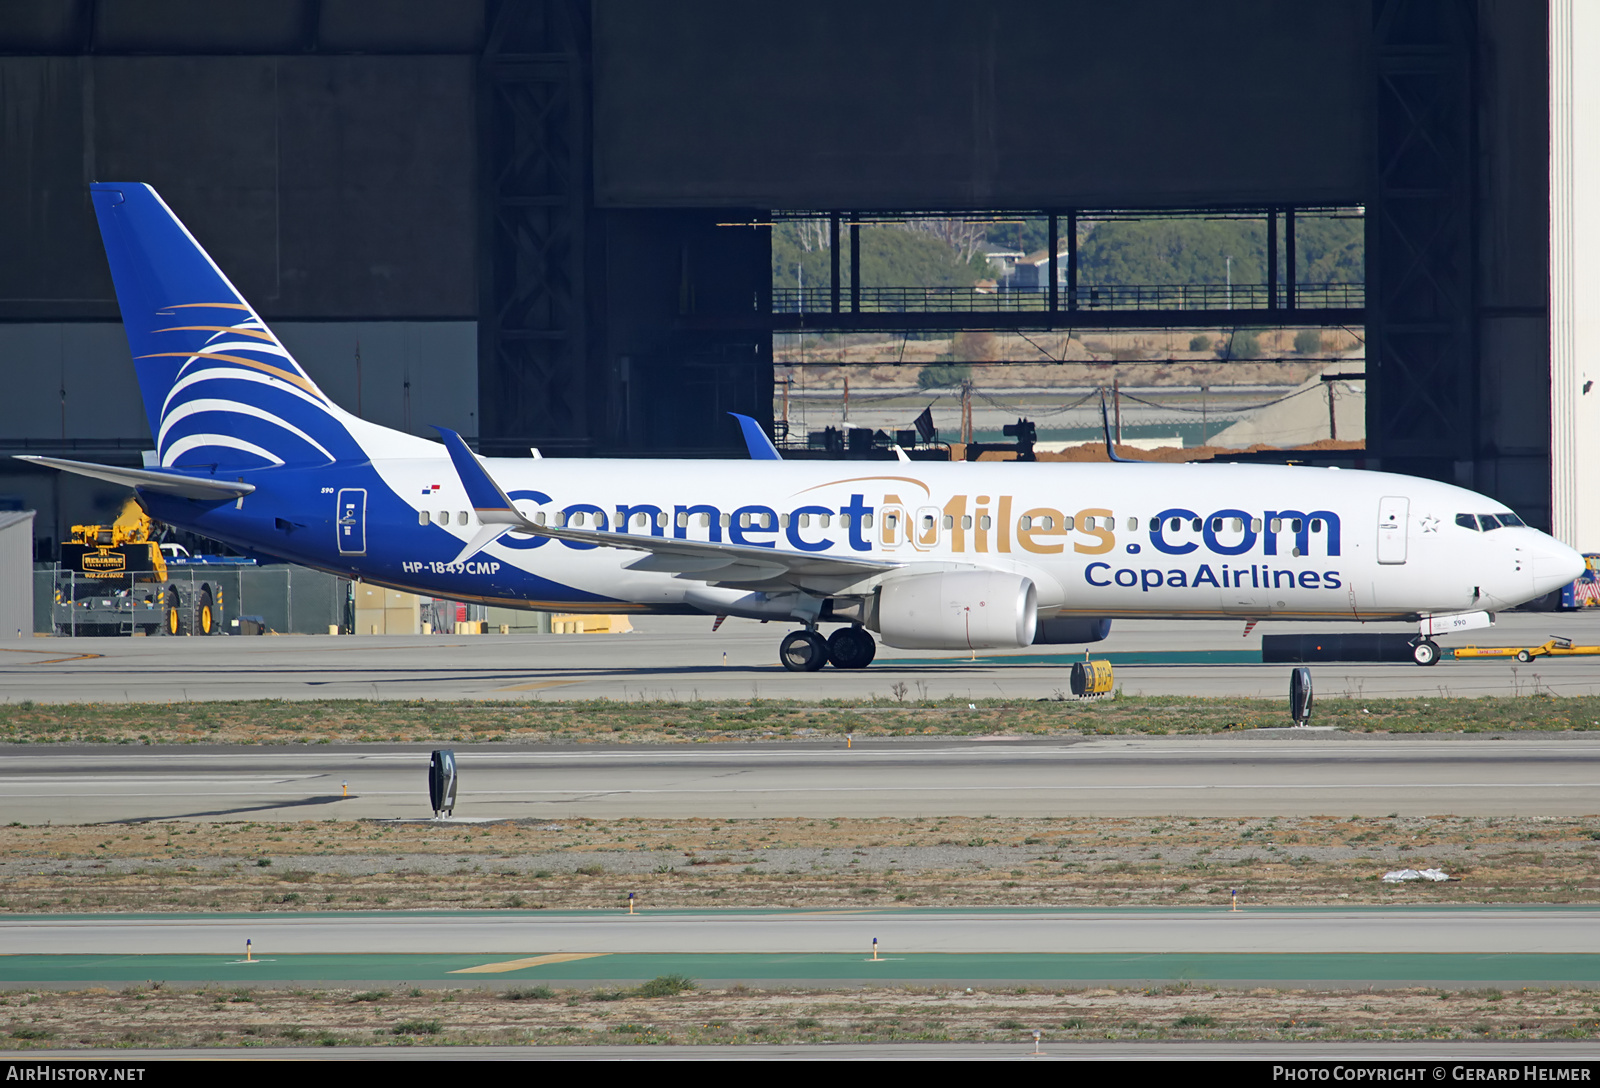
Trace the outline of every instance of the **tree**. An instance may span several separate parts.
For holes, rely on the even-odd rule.
[[[971,367],[965,364],[953,363],[937,363],[924,367],[918,372],[918,388],[925,389],[957,385],[970,377]]]
[[[1310,354],[1320,352],[1323,346],[1321,330],[1304,329],[1297,332],[1294,341],[1294,351],[1303,354]]]
[[[1229,342],[1226,353],[1228,357],[1236,359],[1258,357],[1260,350],[1259,340],[1254,330],[1240,329],[1235,331]]]

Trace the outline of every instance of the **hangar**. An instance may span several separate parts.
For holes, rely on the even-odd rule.
[[[150,443],[85,187],[91,179],[152,182],[329,392],[363,416],[420,433],[441,422],[493,455],[710,456],[740,451],[727,409],[773,420],[773,335],[792,330],[1133,327],[1202,321],[1242,327],[1333,321],[1366,330],[1368,466],[1454,481],[1504,500],[1529,521],[1586,550],[1600,550],[1600,514],[1582,503],[1600,439],[1589,396],[1592,321],[1578,304],[1593,284],[1584,193],[1590,76],[1571,61],[1600,30],[1574,0],[1339,0],[1318,4],[1136,0],[1120,5],[817,0],[800,10],[717,0],[660,5],[638,0],[263,0],[220,10],[199,0],[38,0],[0,14],[0,340],[10,394],[0,406],[0,450],[135,464]],[[876,305],[852,267],[860,228],[889,218],[1042,216],[1055,239],[1074,239],[1080,217],[1125,213],[1252,216],[1266,224],[1274,259],[1257,291],[1086,313],[1076,287],[1074,246],[1051,245],[1047,297],[1026,313],[942,303],[909,312]],[[1327,208],[1364,208],[1366,268],[1361,290],[1322,295],[1296,282],[1296,218]],[[36,532],[47,550],[89,506],[113,507],[117,496],[12,463],[0,470],[0,505],[40,509]],[[796,300],[774,298],[771,224],[802,216],[822,225],[831,242],[831,282]]]

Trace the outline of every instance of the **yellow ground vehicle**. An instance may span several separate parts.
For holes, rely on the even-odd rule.
[[[151,520],[132,498],[111,525],[73,525],[71,538],[60,545],[61,578],[57,585],[55,626],[59,634],[79,635],[182,634],[215,634],[220,630],[221,586],[199,581],[183,588],[171,581],[161,545],[151,537]]]
[[[1542,656],[1571,656],[1600,655],[1600,646],[1575,646],[1570,639],[1560,636],[1554,636],[1537,647],[1481,647],[1469,646],[1457,648],[1455,652],[1456,658],[1500,658],[1513,657],[1519,662],[1525,663]]]

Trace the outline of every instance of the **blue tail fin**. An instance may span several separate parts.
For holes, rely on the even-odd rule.
[[[346,425],[349,417],[331,403],[151,187],[135,183],[93,184],[92,197],[161,467],[239,469],[285,464],[312,464],[365,456]]]

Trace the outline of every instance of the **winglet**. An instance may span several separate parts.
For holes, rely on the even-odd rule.
[[[1121,463],[1135,463],[1135,459],[1125,458],[1116,453],[1112,437],[1107,406],[1104,389],[1101,388],[1101,399],[1102,419],[1106,450],[1109,461]]]
[[[517,514],[510,500],[488,473],[457,432],[435,425],[434,429],[440,433],[454,466],[472,505],[482,521],[501,520],[484,517],[485,514]]]
[[[754,460],[782,460],[781,455],[757,421],[749,416],[733,412],[729,412],[740,424],[750,457]]]

